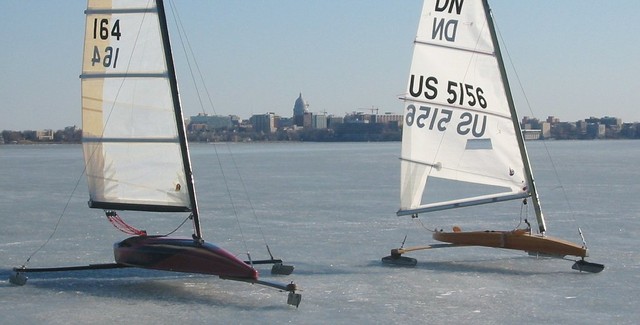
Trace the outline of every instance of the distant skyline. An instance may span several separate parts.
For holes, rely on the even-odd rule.
[[[282,116],[291,116],[296,98],[301,91],[311,111],[339,115],[376,108],[381,112],[402,113],[403,103],[396,98],[405,91],[415,35],[422,4],[421,0],[388,1],[372,0],[321,1],[179,1],[175,3],[215,109],[201,108],[186,65],[179,36],[172,34],[185,117],[201,113],[247,117],[271,111]],[[640,121],[640,111],[636,94],[640,88],[640,49],[636,34],[640,29],[639,0],[611,1],[494,0],[490,2],[503,43],[502,48],[520,117],[529,116],[543,119],[552,114],[564,121],[574,121],[590,117],[615,116],[626,122]],[[0,52],[0,130],[59,129],[74,125],[80,126],[80,67],[84,29],[85,0],[51,1],[1,0],[0,5],[0,34],[5,44]]]

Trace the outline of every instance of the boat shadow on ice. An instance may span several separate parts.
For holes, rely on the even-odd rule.
[[[398,266],[381,263],[380,260],[370,261],[369,266],[386,268],[427,270],[445,273],[481,273],[520,276],[524,275],[567,274],[573,274],[576,272],[566,268],[566,262],[555,258],[547,257],[541,257],[521,256],[515,257],[512,256],[508,257],[467,259],[454,261],[450,260],[442,261],[431,261],[419,260],[415,266]],[[558,265],[555,269],[549,266],[549,262],[557,260]]]
[[[322,264],[318,263],[314,264],[297,261],[295,263],[296,267],[295,274],[299,276],[328,275],[352,275],[360,273],[357,268],[354,268],[354,265],[340,264]]]
[[[174,272],[132,268],[126,269],[90,271],[69,271],[50,273],[39,273],[30,277],[28,286],[57,293],[65,292],[78,293],[99,297],[136,300],[141,301],[152,301],[191,304],[200,304],[208,306],[220,306],[236,308],[244,310],[248,307],[256,309],[288,309],[288,306],[277,303],[264,303],[269,297],[278,296],[279,292],[266,287],[256,292],[255,287],[250,285],[239,287],[235,284],[209,275],[199,274],[178,274]],[[7,281],[0,281],[0,291],[17,287]],[[0,272],[0,278],[7,279],[13,270],[2,268]]]

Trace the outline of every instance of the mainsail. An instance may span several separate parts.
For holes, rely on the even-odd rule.
[[[485,14],[486,1],[440,0],[425,1],[414,46],[413,56],[405,101],[405,107],[401,159],[401,205],[397,215],[404,215],[527,197],[531,195],[528,162],[519,129],[495,37],[490,25],[489,16]],[[471,196],[427,203],[422,202],[429,180],[441,179],[462,184],[480,184],[492,190]]]
[[[14,268],[10,283],[25,285],[27,278],[23,273],[106,269],[128,267],[135,267],[168,271],[208,274],[231,280],[258,284],[289,292],[287,303],[298,307],[302,295],[295,293],[297,286],[292,282],[287,284],[261,280],[253,264],[273,264],[272,273],[287,275],[293,271],[293,266],[283,265],[281,260],[271,259],[246,262],[224,249],[204,240],[201,232],[189,153],[184,126],[163,1],[159,0],[88,0],[86,13],[85,38],[81,80],[82,90],[83,148],[90,198],[89,207],[104,209],[107,216],[117,228],[133,236],[114,244],[114,263],[52,268]],[[186,238],[157,235],[151,236],[124,223],[114,210],[130,210],[172,212],[189,212],[194,226],[193,236]]]
[[[190,211],[194,209],[195,201],[189,163],[184,135],[184,128],[173,74],[172,61],[166,58],[171,55],[164,45],[167,40],[160,27],[158,9],[154,1],[141,0],[133,1],[103,1],[89,0],[86,12],[86,27],[82,71],[82,103],[83,145],[91,207],[106,209],[160,211]]]

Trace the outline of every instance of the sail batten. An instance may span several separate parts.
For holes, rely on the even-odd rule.
[[[410,163],[422,165],[436,168],[437,169],[443,168],[442,167],[442,163],[440,162],[434,162],[432,163],[420,161],[402,157],[400,157],[401,162],[402,161],[405,161]]]
[[[130,72],[126,73],[88,73],[80,75],[80,79],[104,78],[168,78],[168,74],[166,72],[160,73],[133,73]]]
[[[99,138],[93,138],[87,137],[83,138],[83,142],[88,143],[92,143],[90,142],[97,143],[179,143],[179,138],[103,138],[105,137]]]
[[[84,11],[86,15],[99,15],[122,14],[129,14],[152,13],[157,13],[157,7],[149,7],[147,8],[121,8],[115,9],[117,8],[99,9],[88,9]]]
[[[438,102],[416,98],[410,98],[405,96],[398,98],[404,101],[411,101],[412,103],[432,105],[435,105],[439,107],[444,107],[451,108],[457,110],[470,112],[475,113],[482,112],[483,114],[490,115],[501,118],[511,121],[511,115],[500,112],[489,112],[477,109],[467,107],[463,107],[442,102]]]
[[[491,56],[495,56],[495,52],[485,51],[480,50],[471,48],[464,48],[447,45],[440,44],[432,42],[416,40],[415,39],[414,44],[418,44],[437,47],[446,48],[461,51],[465,51],[470,52],[475,54],[479,54]]]

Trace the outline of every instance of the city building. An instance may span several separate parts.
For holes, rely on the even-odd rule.
[[[314,129],[327,129],[327,116],[325,115],[313,114],[311,120],[311,128]]]
[[[537,129],[523,129],[522,131],[524,140],[539,140],[541,137],[541,130]]]
[[[53,130],[49,129],[45,129],[47,130],[41,130],[36,132],[36,138],[40,141],[53,141],[54,139],[54,134]]]
[[[344,123],[344,119],[345,118],[341,117],[331,115],[327,117],[327,127],[331,129],[335,129],[336,128],[340,125]]]
[[[403,125],[403,121],[404,117],[402,114],[394,114],[390,112],[386,112],[385,114],[381,115],[376,115],[375,119],[376,123],[387,124],[394,124],[400,127]]]
[[[276,117],[274,113],[270,112],[269,113],[254,115],[249,119],[253,127],[254,132],[268,134],[274,133],[276,130]]]
[[[205,113],[200,113],[196,116],[191,116],[189,123],[189,130],[195,131],[198,130],[210,130],[227,129],[233,127],[233,116],[221,116],[215,115],[211,116]]]

